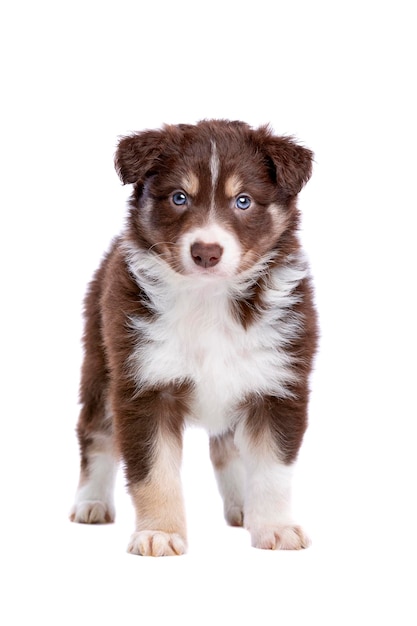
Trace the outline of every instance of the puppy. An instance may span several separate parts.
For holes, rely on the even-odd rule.
[[[291,475],[307,424],[308,380],[316,347],[317,329],[309,271],[297,235],[299,216],[296,204],[297,195],[311,175],[313,154],[290,138],[274,136],[267,126],[253,129],[244,123],[216,120],[190,125],[172,125],[131,135],[120,140],[114,162],[123,184],[134,184],[125,230],[113,243],[89,287],[85,302],[84,358],[80,396],[82,408],[77,428],[81,454],[81,476],[70,520],[83,523],[102,523],[114,521],[113,487],[118,461],[122,460],[136,515],[136,527],[127,549],[135,555],[182,555],[188,547],[180,473],[183,431],[187,424],[197,424],[207,429],[210,439],[210,453],[228,524],[247,527],[253,547],[265,549],[302,549],[310,542],[300,527],[293,522],[290,507]]]

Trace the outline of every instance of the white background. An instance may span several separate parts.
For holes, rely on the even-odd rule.
[[[411,0],[229,2],[139,2],[17,1],[4,3],[0,14],[1,76],[1,407],[1,535],[0,568],[4,568],[0,617],[3,625],[41,624],[338,624],[416,624],[416,566],[415,339],[416,83],[415,17]],[[189,530],[189,555],[180,558],[143,559],[124,552],[133,526],[133,511],[120,476],[117,494],[117,523],[102,528],[71,524],[66,520],[78,479],[78,451],[74,431],[78,411],[77,394],[80,362],[81,306],[85,286],[110,240],[122,226],[129,189],[122,187],[112,167],[117,136],[168,122],[193,122],[205,117],[241,119],[255,125],[269,121],[277,133],[294,134],[316,153],[314,176],[300,196],[304,239],[315,277],[322,338],[314,376],[309,429],[299,461],[294,498],[298,517],[313,538],[312,548],[295,554],[252,550],[246,531],[226,528],[209,461],[205,433],[190,431],[185,441],[184,478]]]

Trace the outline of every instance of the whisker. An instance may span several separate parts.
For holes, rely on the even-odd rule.
[[[153,251],[153,248],[160,245],[172,246],[176,246],[177,244],[174,242],[161,241],[155,243],[147,249],[149,250],[147,251]]]

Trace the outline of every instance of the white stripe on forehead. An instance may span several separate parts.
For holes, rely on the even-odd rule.
[[[220,161],[218,155],[216,143],[212,139],[211,144],[210,168],[212,183],[212,191],[213,197],[216,188],[219,176],[220,166]]]

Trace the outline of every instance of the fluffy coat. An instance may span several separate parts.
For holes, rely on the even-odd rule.
[[[290,138],[274,136],[268,127],[253,129],[244,123],[215,120],[136,133],[120,141],[114,161],[123,184],[134,184],[126,228],[113,243],[91,283],[85,301],[84,359],[80,392],[82,408],[77,428],[81,453],[81,477],[70,519],[77,522],[101,523],[114,521],[113,489],[115,473],[121,458],[136,513],[136,529],[127,548],[135,554],[160,556],[186,552],[186,528],[180,477],[182,435],[187,422],[202,425],[210,435],[210,454],[224,506],[226,520],[233,525],[246,525],[254,547],[269,549],[298,549],[308,546],[308,537],[292,520],[290,505],[291,475],[307,424],[308,382],[317,341],[317,325],[309,270],[297,234],[299,215],[295,199],[311,174],[313,154]]]

